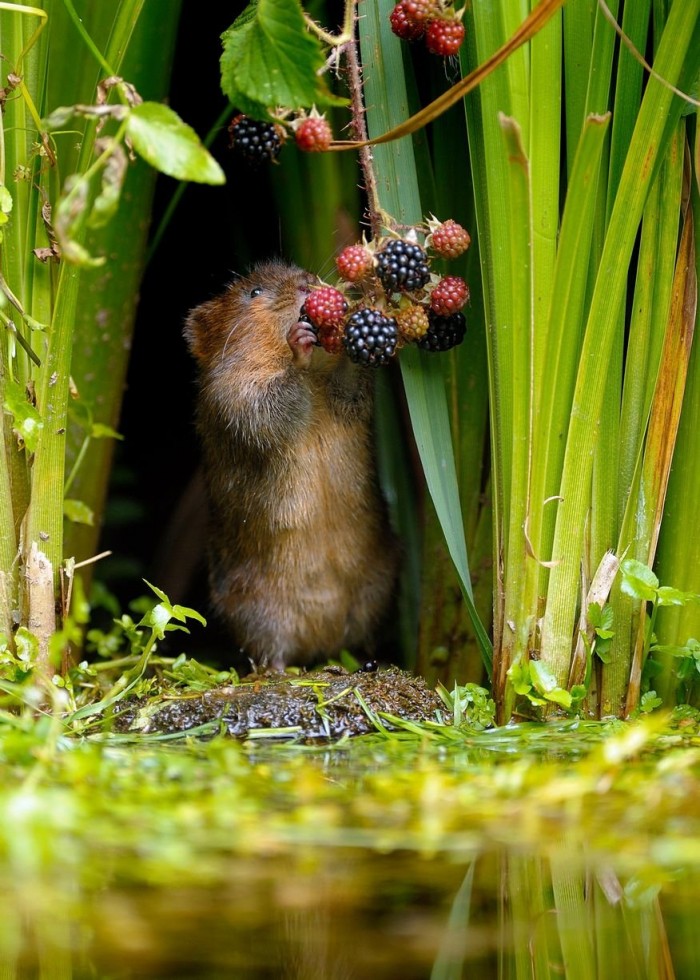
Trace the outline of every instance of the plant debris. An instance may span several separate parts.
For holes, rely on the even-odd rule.
[[[350,672],[341,666],[330,665],[321,669],[293,674],[272,672],[250,674],[235,685],[229,684],[193,694],[162,693],[146,698],[135,698],[125,701],[113,718],[116,731],[171,734],[191,731],[210,736],[222,731],[234,737],[280,738],[308,742],[341,738],[376,732],[378,727],[395,728],[387,716],[411,722],[437,721],[445,724],[450,715],[439,695],[429,689],[424,679],[395,667]]]

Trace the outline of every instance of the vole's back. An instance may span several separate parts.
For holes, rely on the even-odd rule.
[[[229,625],[237,643],[252,660],[281,669],[289,663],[308,663],[337,653],[342,647],[371,648],[375,631],[393,596],[398,551],[378,486],[371,436],[372,370],[354,366],[343,356],[330,356],[315,346],[310,327],[299,320],[299,311],[314,280],[302,270],[275,262],[261,265],[219,297],[195,309],[187,321],[186,336],[200,369],[197,417],[210,510],[209,548],[211,593],[215,609]]]

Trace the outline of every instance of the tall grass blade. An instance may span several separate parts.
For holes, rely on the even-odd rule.
[[[485,665],[490,671],[491,645],[473,603],[443,374],[438,358],[407,348],[402,352],[400,363],[414,433],[429,490],[475,627]],[[408,98],[404,78],[400,43],[390,30],[389,14],[393,6],[388,0],[374,0],[363,9],[365,15],[359,22],[361,48],[364,73],[368,131],[371,138],[387,130],[406,116]],[[401,224],[418,224],[423,218],[411,138],[406,137],[390,144],[373,147],[373,164],[377,180],[377,191],[381,208]]]
[[[682,108],[680,100],[655,77],[651,77],[645,92],[612,211],[590,308],[577,380],[562,479],[561,497],[554,538],[553,559],[558,563],[552,568],[543,625],[542,657],[563,686],[568,675],[584,529],[590,498],[590,484],[595,436],[602,409],[607,377],[599,365],[607,365],[613,351],[626,285],[627,271],[648,191]],[[672,5],[655,61],[655,71],[674,85],[683,77],[685,61],[697,40],[699,0],[687,3],[677,0]]]

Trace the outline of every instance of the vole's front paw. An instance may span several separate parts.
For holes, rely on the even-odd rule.
[[[311,358],[314,346],[318,345],[317,337],[309,321],[299,319],[292,327],[287,334],[287,340],[293,355],[294,362],[298,367],[303,367],[307,366]]]

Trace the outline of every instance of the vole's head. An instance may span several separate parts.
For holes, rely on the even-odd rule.
[[[195,308],[187,318],[183,333],[193,356],[203,368],[211,367],[227,358],[252,357],[256,360],[275,359],[289,360],[291,353],[286,338],[293,326],[299,321],[301,307],[312,288],[318,284],[317,278],[298,267],[279,261],[269,261],[255,265],[248,274],[237,279],[219,296]]]

